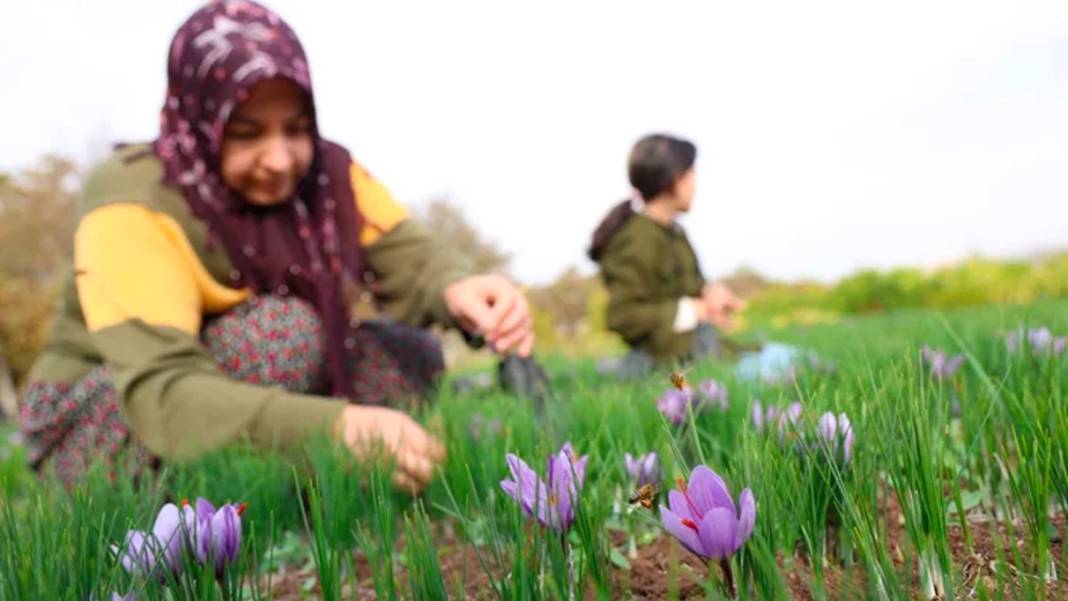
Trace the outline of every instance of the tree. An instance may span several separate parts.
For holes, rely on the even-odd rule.
[[[66,262],[72,251],[76,194],[80,184],[80,173],[73,162],[65,158],[47,155],[35,167],[28,169],[14,177],[8,176],[0,178],[0,255],[3,259],[0,271],[9,278],[26,279],[38,284],[48,282]]]
[[[58,280],[72,252],[76,192],[80,184],[80,172],[72,161],[61,157],[47,156],[35,166],[16,175],[0,175],[0,321],[0,350],[10,367],[17,384],[24,377],[44,342],[46,327],[50,319],[58,288]]]
[[[471,259],[477,272],[482,273],[496,271],[505,271],[510,261],[510,255],[499,249],[496,243],[485,238],[467,219],[462,209],[446,197],[430,201],[417,213],[417,217],[440,239],[448,242],[453,248]]]
[[[732,290],[732,292],[742,297],[748,298],[754,296],[769,286],[771,282],[753,268],[746,266],[740,266],[730,274],[723,277],[718,280]]]
[[[584,276],[575,266],[570,266],[549,285],[530,289],[527,294],[531,304],[550,315],[556,328],[565,336],[574,337],[583,327],[587,326],[590,318],[589,301],[594,292],[600,285],[597,276]]]

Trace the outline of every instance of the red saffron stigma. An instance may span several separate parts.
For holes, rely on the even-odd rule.
[[[699,531],[696,525],[691,519],[686,518],[682,518],[681,523],[685,526],[695,531]]]
[[[243,502],[239,504],[238,504],[236,508],[236,512],[238,516],[241,516],[247,510],[248,504],[247,502]]]

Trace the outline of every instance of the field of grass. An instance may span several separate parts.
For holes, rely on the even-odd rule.
[[[1068,333],[1068,302],[1044,302],[1028,306],[992,307],[944,313],[915,311],[861,318],[767,334],[817,353],[819,365],[800,370],[792,381],[748,382],[734,377],[730,364],[707,362],[686,372],[692,384],[712,377],[730,391],[726,409],[712,402],[690,408],[679,426],[659,414],[656,400],[670,385],[667,371],[628,385],[602,380],[589,361],[548,360],[556,397],[541,411],[500,393],[456,396],[447,385],[421,418],[447,442],[448,460],[432,486],[416,500],[393,492],[384,473],[341,457],[322,441],[313,441],[299,459],[235,449],[136,480],[103,465],[72,493],[26,472],[18,444],[0,443],[0,600],[109,599],[114,591],[141,599],[662,599],[729,598],[728,570],[740,599],[1066,599],[1065,511],[1068,506],[1068,352],[1008,351],[1003,334],[1021,327],[1047,327],[1057,334]],[[124,569],[112,545],[121,546],[129,529],[148,529],[163,503],[197,498],[246,504],[239,555],[219,573],[188,558],[180,574],[132,575]],[[747,487],[757,502],[753,535],[726,561],[702,562],[664,530],[658,506],[700,464],[722,475],[734,499]],[[546,459],[568,441],[588,462],[574,504],[574,523],[564,531],[543,527],[502,490],[501,481],[511,477],[505,454],[513,453],[545,477]],[[627,502],[636,489],[625,468],[624,455],[658,452],[662,470],[660,499],[649,509]],[[847,460],[840,447],[844,439],[825,443],[816,424],[824,412],[849,415],[854,440]],[[932,378],[919,350],[926,344],[966,357],[960,370],[946,379]],[[754,400],[780,409],[799,401],[804,411],[798,422],[774,421],[758,431],[751,416]]]

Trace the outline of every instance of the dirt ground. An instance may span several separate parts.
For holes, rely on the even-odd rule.
[[[637,558],[629,560],[631,569],[613,568],[614,587],[619,597],[640,600],[667,599],[673,592],[680,599],[703,599],[707,568],[666,534],[637,549]],[[1012,553],[1004,554],[1012,572],[999,578],[992,570],[998,556],[996,541],[1014,540],[1020,550],[1027,548],[1026,529],[1022,523],[975,521],[971,524],[972,545],[969,549],[959,525],[950,526],[949,539],[955,565],[961,569],[964,577],[962,590],[955,591],[958,599],[978,599],[978,582],[981,578],[991,595],[1001,586],[1006,599],[1017,599],[1024,576],[1018,570]],[[463,582],[463,599],[494,599],[488,578],[471,546],[458,544],[453,535],[447,534],[440,546],[439,560],[451,594],[456,598]],[[829,565],[825,568],[825,586],[828,599],[855,599],[864,598],[867,586],[866,576],[858,566],[847,570],[837,565]],[[313,573],[289,565],[273,575],[271,597],[283,601],[310,600],[318,599],[318,584],[305,592],[301,587]],[[887,505],[889,550],[900,575],[910,574],[914,599],[921,599],[918,576],[915,565],[906,568],[901,558],[907,538],[897,505],[891,502]],[[779,562],[786,574],[786,582],[793,599],[803,601],[814,600],[811,569],[806,557],[799,553],[792,557],[780,557]],[[1047,587],[1046,598],[1052,601],[1068,599],[1068,574],[1063,558],[1063,540],[1068,531],[1064,514],[1054,517],[1053,524],[1057,533],[1051,545],[1051,551],[1057,563],[1059,581]],[[377,599],[366,558],[357,553],[354,558],[358,584],[355,591],[347,586],[343,595],[345,599],[364,601]],[[399,567],[396,580],[399,584],[406,582],[407,574]],[[587,591],[585,598],[597,599],[593,591]],[[1021,552],[1021,557],[1025,563],[1033,560]]]

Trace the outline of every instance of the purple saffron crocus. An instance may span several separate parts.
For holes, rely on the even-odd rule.
[[[656,452],[651,452],[634,458],[629,452],[625,454],[626,469],[630,477],[639,487],[649,484],[659,483],[661,479],[660,466],[658,455]]]
[[[116,544],[111,547],[116,554],[121,554],[121,563],[126,571],[133,575],[157,578],[161,582],[166,582],[168,572],[177,575],[181,570],[182,539],[180,529],[181,517],[178,509],[173,503],[167,503],[161,509],[156,518],[151,532],[136,530],[129,530],[121,550]]]
[[[1051,354],[1060,355],[1068,346],[1068,336],[1054,336],[1047,327],[1042,327],[1025,330],[1021,328],[1007,334],[1005,338],[1007,349],[1011,352],[1015,352],[1026,344],[1034,354]]]
[[[575,520],[574,508],[578,501],[578,492],[582,489],[588,456],[576,457],[570,443],[565,443],[558,453],[548,458],[547,473],[548,483],[542,481],[534,471],[523,460],[510,453],[505,456],[513,479],[502,480],[500,484],[505,493],[517,501],[528,515],[536,517],[540,523],[560,532],[566,532]]]
[[[844,464],[848,463],[851,459],[853,448],[855,441],[855,436],[849,419],[845,413],[839,413],[836,417],[832,412],[827,412],[820,417],[817,430],[821,439],[828,447],[833,457]]]
[[[228,564],[236,560],[239,553],[242,534],[241,516],[247,508],[247,504],[225,504],[217,509],[208,501],[202,498],[197,498],[194,509],[187,504],[183,506],[183,521],[188,532],[191,546],[198,561],[203,564],[212,559],[215,563],[216,573],[221,575]]]
[[[1029,330],[1027,334],[1027,338],[1033,352],[1041,354],[1046,354],[1051,353],[1060,355],[1068,344],[1068,336],[1054,336],[1048,328],[1043,327],[1041,328]]]
[[[931,377],[940,380],[944,380],[952,377],[963,364],[965,357],[961,355],[948,356],[945,351],[924,345],[921,350],[922,357],[928,368]]]
[[[727,387],[720,385],[715,379],[706,379],[698,384],[699,397],[701,401],[718,406],[721,410],[726,411],[729,405],[729,393]]]
[[[677,426],[681,425],[685,422],[687,413],[687,407],[691,405],[693,397],[693,391],[688,385],[685,389],[669,388],[657,399],[657,408],[665,418],[673,424]]]
[[[752,403],[751,417],[754,428],[758,433],[762,433],[765,427],[773,421],[777,415],[778,411],[776,407],[772,406],[764,407],[760,400],[754,399]]]
[[[125,595],[121,595],[117,592],[113,592],[110,598],[110,601],[137,601],[137,597],[135,595],[132,591]]]
[[[1053,341],[1053,336],[1050,330],[1045,327],[1034,329],[1027,330],[1027,340],[1033,351],[1034,350],[1044,350],[1051,346]]]
[[[781,439],[786,435],[791,427],[796,428],[800,421],[803,412],[803,408],[800,402],[791,403],[784,411],[780,411],[776,406],[769,406],[764,408],[759,400],[753,400],[752,419],[754,427],[758,433],[762,433],[775,422]]]
[[[692,472],[689,483],[680,478],[678,482],[679,489],[670,491],[668,497],[669,507],[660,506],[661,519],[665,528],[687,549],[704,560],[722,560],[736,553],[752,534],[756,516],[755,500],[750,489],[744,489],[738,499],[739,511],[736,507],[722,478],[707,466],[699,465]]]

